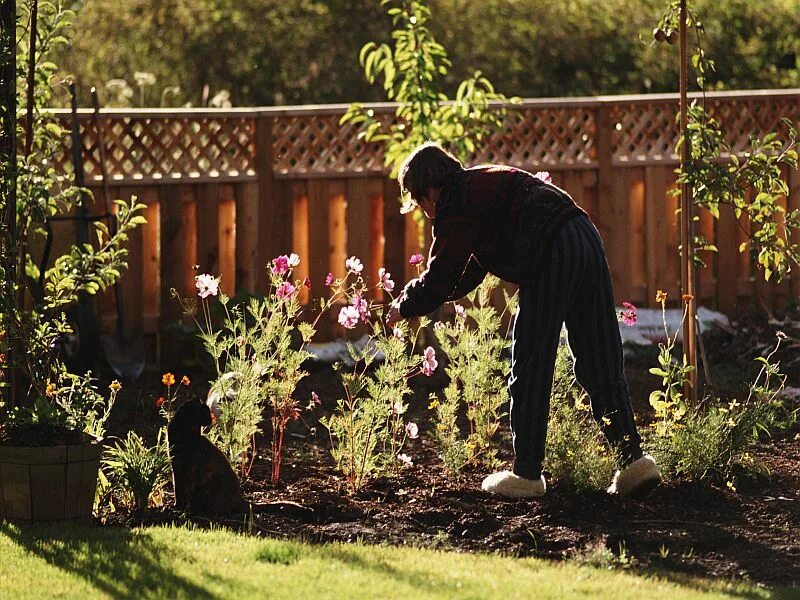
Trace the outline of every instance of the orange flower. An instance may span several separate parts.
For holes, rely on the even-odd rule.
[[[212,426],[217,424],[217,418],[216,416],[212,411],[211,416],[211,422]]]
[[[666,301],[667,299],[667,293],[662,290],[657,290],[656,297],[655,299],[657,303],[661,303]]]
[[[52,383],[48,383],[46,387],[46,396],[51,397],[55,395],[57,390],[57,386],[56,385]]]
[[[181,384],[185,386],[189,386],[190,384],[190,379],[187,377],[189,376],[184,375],[181,380]]]
[[[175,384],[175,377],[173,373],[167,372],[162,375],[162,383],[167,386],[170,387]]]
[[[114,392],[118,392],[122,387],[121,383],[117,380],[113,380],[109,386],[110,391]]]
[[[156,406],[160,409],[163,405],[165,400],[164,397],[159,397],[155,402]]]
[[[693,299],[694,298],[693,295],[689,294],[683,294],[681,297],[684,302],[687,303],[691,302]]]

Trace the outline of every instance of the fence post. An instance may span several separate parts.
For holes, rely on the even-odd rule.
[[[267,291],[267,278],[262,276],[261,270],[268,261],[281,253],[285,245],[281,235],[282,226],[287,226],[280,222],[279,198],[276,192],[275,169],[273,151],[273,131],[274,117],[259,115],[256,119],[256,134],[254,160],[256,175],[258,179],[258,203],[259,243],[257,263],[256,291],[263,292]]]

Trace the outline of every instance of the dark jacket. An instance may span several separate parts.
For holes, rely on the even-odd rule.
[[[460,171],[448,177],[443,184],[436,208],[433,224],[433,238],[426,270],[404,288],[400,301],[400,313],[404,318],[426,315],[447,301],[461,298],[480,284],[488,272],[514,284],[526,285],[534,282],[539,264],[555,233],[568,219],[584,213],[566,192],[522,170],[503,166],[481,166]]]

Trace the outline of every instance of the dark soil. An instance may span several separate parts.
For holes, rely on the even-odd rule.
[[[772,474],[757,480],[740,480],[735,491],[723,485],[672,482],[661,485],[644,503],[599,493],[578,493],[559,481],[548,480],[548,492],[542,499],[512,501],[495,498],[479,489],[487,468],[468,467],[459,481],[446,479],[427,427],[427,396],[443,382],[435,378],[417,381],[409,418],[421,426],[420,438],[409,442],[406,450],[415,465],[399,469],[392,477],[373,480],[355,495],[349,494],[331,459],[325,430],[308,418],[294,424],[286,439],[281,486],[271,487],[268,440],[260,440],[253,472],[242,488],[252,502],[293,501],[308,507],[310,511],[256,514],[255,529],[268,535],[322,542],[340,541],[410,545],[557,559],[581,557],[600,545],[619,555],[621,547],[635,565],[656,568],[662,575],[686,574],[729,579],[747,579],[765,585],[800,585],[800,435],[796,431],[759,447],[755,453]],[[737,395],[757,371],[751,361],[764,350],[750,337],[746,344],[728,333],[717,332],[706,336],[715,391]],[[658,381],[646,371],[654,364],[656,351],[650,348],[631,352],[626,365],[636,412],[647,420],[647,397]],[[331,410],[340,389],[331,368],[318,369],[302,382],[297,396],[306,400],[313,389],[325,400],[322,410]],[[156,412],[148,395],[141,392],[127,411],[126,428]],[[166,509],[147,513],[144,520],[148,523],[182,520],[183,516]],[[133,524],[131,517],[117,513],[100,519],[105,524]],[[500,442],[502,460],[511,459],[508,432]],[[765,325],[758,338],[771,339],[771,326]],[[245,529],[241,519],[217,521]],[[797,386],[797,374],[791,373],[789,383]]]
[[[94,440],[80,431],[62,429],[39,425],[26,425],[11,427],[0,424],[0,445],[15,447],[47,447],[71,445],[76,445],[86,443],[90,443]]]

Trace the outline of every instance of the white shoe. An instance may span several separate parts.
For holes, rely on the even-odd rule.
[[[649,495],[661,480],[660,473],[652,456],[644,455],[623,469],[617,470],[610,486],[606,491],[610,494],[618,494],[635,498],[643,498]]]
[[[542,474],[539,479],[528,479],[517,476],[511,471],[506,470],[500,472],[494,473],[488,476],[483,480],[481,488],[485,491],[510,498],[525,498],[540,497],[544,495],[546,491],[546,482]]]

